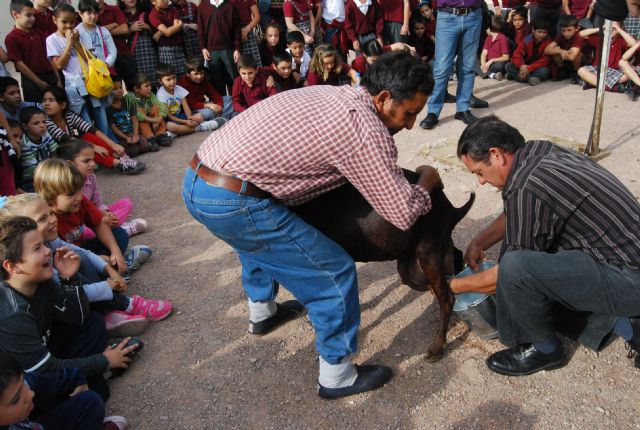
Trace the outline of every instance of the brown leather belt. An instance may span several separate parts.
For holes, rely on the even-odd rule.
[[[459,16],[464,16],[473,12],[476,8],[460,7],[441,7],[436,10],[443,12]]]
[[[244,181],[245,187],[243,195],[264,199],[272,197],[271,194],[259,188],[251,183],[232,176],[222,174],[211,169],[200,163],[199,157],[195,154],[190,162],[190,166],[194,171],[196,175],[211,185],[219,187],[237,193],[241,193]]]

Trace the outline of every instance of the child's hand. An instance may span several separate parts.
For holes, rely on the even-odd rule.
[[[118,250],[117,252],[113,252],[111,256],[110,257],[110,264],[116,268],[119,274],[123,274],[127,271],[127,266],[123,256],[121,252]]]
[[[187,127],[193,128],[197,127],[198,123],[196,121],[189,119],[187,120],[185,120],[185,125],[189,126]]]
[[[78,386],[74,389],[74,391],[68,396],[71,397],[72,397],[82,392],[90,390],[87,384],[83,384]]]
[[[360,49],[360,44],[358,40],[357,40],[353,42],[353,48],[355,51],[359,51]]]
[[[127,355],[137,348],[139,344],[135,344],[128,347],[126,347],[127,343],[131,340],[131,337],[127,337],[121,341],[118,345],[113,348],[107,347],[103,353],[103,354],[108,360],[110,369],[119,368],[127,368],[132,359]]]
[[[487,73],[490,65],[489,62],[487,62],[482,65],[481,66],[481,70],[485,73]]]
[[[128,289],[128,285],[126,280],[115,270],[111,266],[107,265],[105,268],[105,273],[109,276],[107,281],[112,290],[118,292],[125,293]]]
[[[246,42],[248,38],[248,36],[251,30],[247,27],[249,26],[244,26],[246,27],[242,27],[241,32],[241,37],[243,42]]]
[[[104,214],[103,218],[103,222],[104,222],[111,227],[116,227],[120,225],[119,220],[116,215],[111,212],[107,211]]]
[[[125,154],[124,146],[117,144],[114,143],[112,146],[110,146],[115,153],[119,156],[121,156]]]
[[[203,50],[202,48],[202,54],[205,60],[211,60],[211,58],[210,53],[208,49],[204,48]]]
[[[61,278],[70,278],[76,274],[80,267],[80,258],[77,254],[66,247],[61,247],[56,250],[54,257],[54,266],[57,270]]]
[[[266,82],[267,87],[274,87],[275,85],[275,81],[273,77],[271,76],[270,75]]]
[[[94,145],[93,148],[95,152],[96,153],[103,156],[107,156],[109,155],[109,151],[107,149],[97,145]]]
[[[410,35],[409,25],[404,25],[401,27],[400,34],[400,35],[404,35],[406,36]]]
[[[157,44],[162,36],[162,33],[158,31],[153,34],[152,38]]]
[[[314,43],[314,39],[309,35],[308,34],[304,34],[304,37],[305,43],[310,45]]]
[[[145,29],[145,25],[144,21],[136,21],[130,25],[130,31],[133,32],[137,32],[141,31]]]
[[[212,110],[213,110],[214,113],[218,114],[222,111],[222,107],[214,103],[207,103],[203,106]]]
[[[300,73],[294,71],[293,73],[294,79],[295,79],[297,83],[298,82],[301,80],[301,76]]]
[[[134,133],[131,137],[131,143],[133,144],[137,144],[139,141],[139,135],[136,133]]]
[[[174,19],[173,27],[177,27],[181,28],[183,26],[183,22],[179,19]]]

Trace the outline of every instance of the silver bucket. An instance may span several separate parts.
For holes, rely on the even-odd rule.
[[[496,303],[493,296],[480,293],[472,292],[457,294],[453,310],[459,318],[465,322],[474,333],[483,339],[493,339],[498,337],[498,333],[496,327]],[[495,266],[495,262],[489,261],[484,261],[479,265],[479,269],[475,273],[469,266],[459,273],[454,277],[459,278],[468,276],[488,269]]]

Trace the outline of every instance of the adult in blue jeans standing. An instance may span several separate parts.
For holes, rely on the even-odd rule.
[[[419,184],[409,185],[397,163],[397,150],[392,135],[405,128],[411,129],[434,85],[429,68],[406,52],[383,54],[362,79],[360,88],[317,86],[277,94],[246,110],[205,140],[192,160],[183,182],[183,199],[192,216],[217,237],[234,248],[242,263],[242,282],[249,299],[249,333],[264,334],[307,310],[316,334],[316,347],[320,356],[318,394],[324,398],[337,398],[375,389],[391,379],[391,369],[380,365],[354,365],[349,357],[357,351],[357,335],[360,319],[356,268],[353,259],[339,246],[288,209],[350,181],[379,214],[400,229],[408,230],[420,215],[427,213],[431,207],[430,190],[443,186],[436,170],[426,166],[419,167]],[[280,283],[298,300],[280,303],[275,301]]]
[[[444,0],[438,3],[435,43],[435,53],[433,70],[434,82],[434,89],[428,103],[428,115],[419,123],[423,129],[432,129],[436,126],[444,104],[447,85],[453,66],[456,53],[461,56],[457,63],[460,68],[458,72],[458,81],[456,97],[456,113],[454,118],[462,121],[467,125],[477,120],[470,110],[470,100],[473,90],[478,46],[482,24],[482,15],[481,0]]]

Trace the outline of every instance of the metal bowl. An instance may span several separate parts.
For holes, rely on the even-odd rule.
[[[493,296],[480,293],[471,292],[456,294],[456,300],[453,309],[457,316],[465,322],[473,332],[483,339],[493,339],[498,337],[498,333],[496,327],[496,303]],[[497,264],[494,261],[486,260],[479,264],[479,270],[474,271],[468,266],[454,277],[461,278],[489,269]]]

